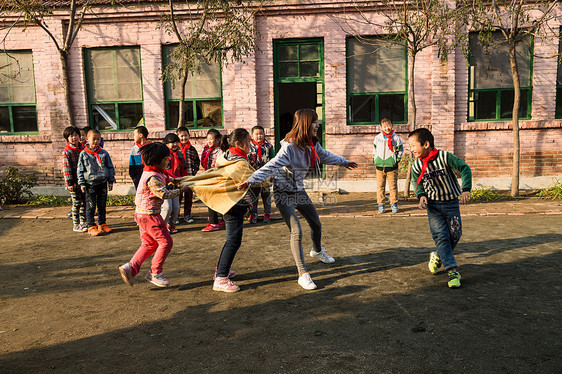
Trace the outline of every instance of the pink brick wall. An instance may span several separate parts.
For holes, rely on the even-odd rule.
[[[374,35],[381,31],[371,25],[343,22],[341,13],[335,16],[331,11],[347,4],[344,0],[299,2],[283,6],[281,1],[273,2],[256,20],[261,37],[257,42],[258,51],[239,62],[226,64],[222,69],[224,132],[236,127],[250,128],[257,124],[263,125],[271,141],[274,131],[273,40],[289,38],[324,38],[325,135],[326,148],[359,163],[361,168],[353,171],[328,167],[328,178],[337,171],[338,177],[353,180],[375,179],[375,170],[371,162],[372,140],[380,130],[379,126],[348,126],[346,122],[346,38],[350,33],[350,23],[358,34]],[[475,176],[510,176],[512,138],[509,122],[467,123],[468,70],[460,51],[451,54],[448,62],[440,63],[435,49],[427,49],[417,55],[416,76],[417,125],[430,126],[436,137],[436,147],[452,151],[466,159],[473,168]],[[175,42],[175,38],[158,29],[158,5],[130,9],[131,18],[124,17],[118,10],[105,8],[99,17],[86,22],[72,48],[69,60],[73,105],[72,110],[79,128],[88,123],[86,88],[83,54],[84,48],[119,46],[140,46],[145,120],[152,139],[161,139],[165,134],[165,109],[163,85],[160,79],[162,63],[162,44]],[[39,129],[39,135],[0,135],[0,170],[10,165],[16,165],[27,172],[35,172],[43,184],[61,183],[59,154],[63,147],[62,130],[66,125],[59,59],[55,48],[43,31],[30,26],[24,31],[15,28],[6,40],[6,49],[33,49]],[[556,175],[561,174],[560,152],[556,142],[562,133],[562,120],[554,120],[556,68],[556,58],[536,58],[534,62],[532,120],[521,124],[521,176]],[[132,142],[132,132],[103,133],[106,146],[116,165],[119,183],[128,183],[128,157]],[[544,56],[552,55],[557,49],[555,37],[535,41],[535,52]],[[193,144],[202,151],[206,130],[197,130],[192,132]],[[406,125],[399,125],[396,129],[406,145],[408,129]],[[62,33],[61,22],[52,21],[49,28],[57,35]],[[373,22],[382,22],[381,16],[370,14]],[[347,12],[345,17],[354,17],[353,12]]]

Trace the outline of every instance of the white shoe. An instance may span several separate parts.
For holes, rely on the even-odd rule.
[[[313,290],[317,288],[315,284],[312,280],[309,273],[307,272],[300,276],[298,280],[298,284],[303,288],[307,290]]]
[[[323,247],[322,248],[320,252],[317,252],[313,250],[310,251],[310,256],[318,259],[324,263],[334,263],[335,261],[335,259],[328,255],[325,251]]]

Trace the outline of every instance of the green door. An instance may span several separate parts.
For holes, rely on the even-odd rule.
[[[306,108],[315,109],[318,115],[320,126],[318,132],[318,136],[324,146],[324,51],[322,39],[286,39],[273,41],[274,53],[275,137],[275,145],[278,150],[280,142],[291,128],[293,115],[296,110]]]

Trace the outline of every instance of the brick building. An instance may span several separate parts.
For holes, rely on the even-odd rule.
[[[402,140],[407,143],[407,121],[411,115],[407,95],[407,53],[398,47],[389,48],[378,36],[383,31],[372,25],[356,24],[353,31],[370,41],[365,44],[352,36],[341,16],[357,17],[349,3],[341,0],[269,1],[255,19],[260,34],[256,52],[240,62],[206,67],[188,83],[187,116],[195,145],[200,151],[208,128],[215,127],[225,133],[234,128],[262,125],[271,141],[277,142],[287,130],[287,117],[300,107],[316,108],[323,125],[323,141],[326,148],[359,163],[360,167],[353,171],[328,167],[326,173],[328,180],[336,174],[341,187],[348,190],[375,190],[375,172],[371,158],[373,137],[380,131],[380,118],[391,117]],[[69,58],[69,75],[73,114],[78,127],[89,125],[102,129],[105,145],[116,165],[117,183],[123,187],[131,185],[127,168],[132,139],[131,129],[144,121],[152,139],[162,139],[175,125],[178,90],[162,82],[160,77],[170,49],[177,40],[158,26],[167,2],[155,1],[122,1],[126,6],[110,7],[107,0],[96,0],[73,44]],[[508,64],[500,54],[489,56],[476,52],[468,67],[459,51],[453,52],[446,63],[439,62],[437,49],[428,48],[419,54],[415,71],[417,115],[417,125],[432,126],[438,148],[452,151],[470,164],[476,180],[511,176],[512,138],[509,101],[513,94]],[[42,185],[62,185],[60,153],[64,145],[62,131],[67,124],[59,55],[53,43],[41,28],[18,25],[12,27],[5,40],[0,58],[0,170],[12,165],[37,175]],[[521,177],[560,176],[562,169],[559,141],[562,132],[562,72],[555,57],[537,59],[521,50],[523,101],[521,116]],[[559,50],[559,34],[545,39],[531,41],[535,55],[554,56]],[[60,8],[48,17],[49,30],[60,38],[66,30],[65,10]],[[381,21],[382,16],[374,11],[366,14],[375,21]],[[492,70],[483,66],[486,58],[492,59]],[[15,18],[6,17],[3,26],[11,25]],[[552,30],[560,30],[560,24],[552,24]]]

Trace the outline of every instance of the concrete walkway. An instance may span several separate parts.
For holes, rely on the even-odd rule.
[[[425,216],[426,212],[417,208],[417,199],[399,200],[400,213],[394,214],[390,212],[390,206],[386,205],[387,213],[379,214],[375,193],[330,194],[310,193],[311,198],[315,204],[320,217],[373,217],[385,219],[414,216]],[[466,205],[461,205],[461,213],[466,216],[520,215],[533,214],[558,215],[562,214],[562,200],[549,200],[532,197],[512,200],[489,202],[476,202]],[[0,213],[0,219],[67,219],[66,215],[71,206],[55,207],[11,206],[7,205]],[[134,212],[134,206],[109,206],[107,210],[108,219],[132,219]],[[207,208],[199,201],[194,203],[192,215],[198,220],[204,220],[207,216]],[[272,219],[281,219],[277,210],[273,208]],[[263,206],[260,202],[259,211],[261,215]]]

